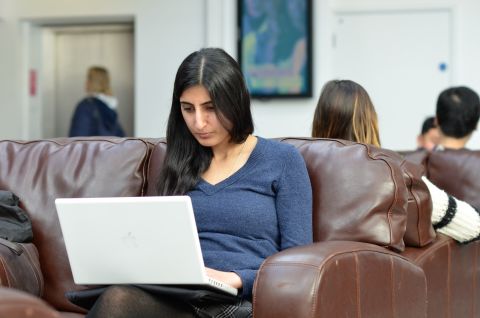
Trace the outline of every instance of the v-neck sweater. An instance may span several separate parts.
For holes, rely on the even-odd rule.
[[[222,271],[232,271],[239,275],[243,283],[242,298],[251,299],[253,284],[260,265],[268,256],[290,247],[312,243],[312,198],[310,182],[304,160],[296,148],[291,145],[257,137],[257,143],[245,164],[235,173],[221,182],[213,185],[201,179],[192,191],[187,193],[192,200],[205,266]]]

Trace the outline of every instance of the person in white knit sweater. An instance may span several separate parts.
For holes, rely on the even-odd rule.
[[[469,204],[454,197],[442,190],[429,181],[426,177],[421,177],[428,187],[432,200],[433,207],[432,214],[432,223],[435,229],[441,233],[449,236],[462,243],[469,243],[469,242],[480,239],[480,215],[478,211]]]
[[[344,139],[362,143],[371,144],[380,148],[380,143],[377,114],[369,96],[365,89],[357,83],[350,80],[333,80],[326,83],[323,88],[315,111],[312,126],[312,137]],[[449,236],[461,243],[468,243],[480,239],[480,212],[470,205],[448,194],[429,181],[426,177],[422,177],[429,190],[433,204],[432,217],[432,224],[438,232]]]

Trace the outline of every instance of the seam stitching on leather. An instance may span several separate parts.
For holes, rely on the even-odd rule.
[[[29,260],[28,264],[29,264],[32,270],[37,281],[39,290],[38,289],[38,294],[40,297],[43,293],[42,291],[43,285],[42,287],[42,282],[41,278],[38,273],[40,273],[40,269],[36,266],[34,259],[28,249],[22,247],[24,251],[25,252],[26,252],[28,260]],[[38,268],[38,272],[37,270]]]
[[[149,147],[146,141],[145,141],[141,139],[138,139],[142,141],[145,147],[145,149],[142,162],[141,161],[142,180],[141,191],[140,195],[143,196],[145,195],[147,184],[147,172],[149,167],[149,163],[151,155],[151,152],[153,152],[153,148],[149,154]]]
[[[416,193],[413,190],[415,186],[414,181],[413,175],[408,171],[404,170],[407,176],[409,177],[411,186],[409,190],[407,186],[407,190],[411,193],[413,198],[414,198],[415,204],[417,208],[418,213],[417,214],[417,221],[416,228],[417,236],[419,240],[419,243],[422,247],[424,240],[424,239],[420,230],[419,230],[421,218],[420,217],[420,199]],[[407,212],[407,219],[408,217],[408,210]]]
[[[476,311],[476,300],[475,302],[476,296],[476,289],[477,283],[476,285],[477,275],[477,271],[475,270],[473,271],[472,288],[472,317],[476,317],[475,313]],[[474,264],[473,269],[477,268],[478,250],[478,244],[476,244],[475,247],[475,251]]]
[[[395,301],[396,297],[395,293],[396,289],[395,282],[395,278],[394,261],[392,256],[391,255],[389,259],[390,261],[390,270],[391,290],[391,295],[392,313],[392,317],[397,317],[396,314],[396,305]]]
[[[448,255],[447,274],[447,303],[446,301],[447,309],[447,317],[450,318],[451,316],[450,309],[451,297],[450,299],[451,291],[451,269],[452,271],[451,264],[451,256],[452,258],[451,251],[451,244],[448,244],[448,248],[447,251]]]
[[[0,261],[2,264],[5,271],[7,284],[6,286],[9,287],[13,287],[9,276],[9,267],[8,267],[6,262],[2,259],[0,259]]]
[[[359,282],[360,282],[359,273],[359,264],[358,255],[355,251],[354,255],[355,263],[355,282],[356,286],[355,287],[356,291],[357,311],[357,317],[360,318],[361,318],[361,305],[360,301],[361,296]]]

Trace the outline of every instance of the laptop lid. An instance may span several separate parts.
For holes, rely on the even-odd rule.
[[[82,198],[56,199],[55,203],[75,283],[81,284],[205,284],[209,281],[206,275],[190,197],[186,196],[166,196],[164,197],[126,197],[104,198]]]

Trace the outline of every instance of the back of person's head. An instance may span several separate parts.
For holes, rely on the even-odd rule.
[[[215,108],[218,117],[222,124],[229,132],[233,142],[243,142],[247,136],[253,132],[253,121],[250,108],[250,96],[241,70],[237,62],[223,50],[218,48],[205,48],[188,55],[178,69],[175,80],[170,114],[167,131],[167,140],[169,136],[173,137],[181,128],[185,133],[184,137],[190,135],[182,116],[180,105],[180,97],[185,90],[196,85],[203,85],[208,92]]]
[[[431,150],[438,144],[439,140],[438,128],[437,127],[434,116],[430,116],[425,119],[422,125],[420,134],[417,138],[417,144],[418,148],[424,149]]]
[[[437,123],[443,135],[455,138],[462,138],[468,136],[476,129],[480,114],[480,99],[476,92],[467,87],[460,86],[458,87],[452,87],[445,90],[438,97],[436,112]]]
[[[167,151],[164,163],[157,187],[160,194],[164,195],[183,194],[190,190],[196,183],[202,174],[208,167],[211,161],[212,153],[211,148],[201,146],[189,130],[183,118],[180,103],[180,98],[185,90],[201,84],[208,92],[220,122],[229,133],[231,142],[238,143],[243,142],[254,129],[250,106],[250,96],[241,70],[237,62],[223,50],[218,48],[205,48],[187,55],[179,67],[175,79],[171,108],[167,128]]]
[[[315,110],[312,128],[312,137],[331,138],[335,138],[348,140],[380,146],[380,142],[377,115],[372,102],[368,94],[364,88],[356,82],[349,80],[333,80],[328,82],[323,86],[320,97]]]
[[[421,131],[421,135],[425,135],[430,129],[435,128],[436,128],[435,119],[435,117],[431,116],[425,119],[422,125]]]
[[[108,70],[106,68],[99,66],[93,66],[88,69],[87,75],[87,79],[86,88],[88,93],[102,93],[108,95],[112,95],[112,90],[110,84],[110,79]]]

